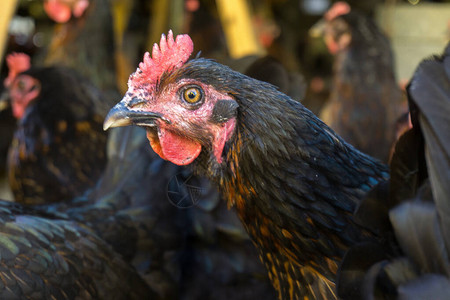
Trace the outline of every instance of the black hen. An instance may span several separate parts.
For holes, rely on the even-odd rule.
[[[321,111],[320,118],[348,142],[360,150],[385,162],[389,160],[391,150],[396,138],[396,125],[399,118],[406,113],[406,101],[401,102],[403,95],[396,81],[393,68],[394,60],[389,41],[372,20],[357,11],[352,11],[346,3],[338,2],[326,14],[323,22],[325,22],[324,35],[325,41],[330,51],[334,55],[333,76],[333,84],[329,101]]]
[[[104,96],[103,103],[106,99],[111,106],[114,100],[119,96],[116,77],[117,73],[115,57],[114,53],[115,49],[115,43],[113,33],[113,21],[111,9],[112,4],[107,0],[79,1],[80,0],[70,2],[58,0],[53,0],[44,4],[47,14],[54,19],[59,19],[59,24],[55,25],[51,41],[45,59],[45,65],[57,65],[66,67],[77,70],[83,77],[88,78],[101,91]],[[70,9],[78,5],[87,5],[86,11],[71,14]],[[66,10],[69,10],[68,15]]]
[[[195,171],[208,177],[217,183],[229,206],[233,206],[259,251],[261,259],[266,266],[271,280],[281,299],[302,299],[307,298],[336,299],[335,278],[338,265],[347,249],[358,242],[374,239],[374,235],[354,222],[352,214],[362,197],[377,183],[388,178],[388,167],[357,150],[345,142],[301,104],[280,92],[273,86],[248,77],[210,60],[199,58],[188,61],[193,48],[192,42],[187,35],[178,36],[175,41],[170,31],[153,50],[153,58],[146,54],[143,62],[129,80],[129,90],[122,101],[111,110],[104,124],[105,128],[135,124],[145,127],[152,148],[162,157],[180,165],[192,164]]]
[[[50,205],[40,206],[40,210],[67,220],[74,220],[88,227],[107,243],[128,262],[132,264],[151,288],[163,299],[247,299],[252,296],[261,299],[273,299],[274,295],[269,282],[248,237],[235,216],[226,210],[226,204],[221,202],[217,193],[204,179],[193,178],[191,173],[183,168],[162,160],[148,147],[145,135],[145,131],[139,128],[126,128],[111,133],[108,143],[108,164],[103,176],[90,192],[69,202]],[[183,198],[187,196],[194,201],[192,207],[182,208],[173,193]],[[192,190],[186,190],[184,183],[187,178],[192,178],[189,182],[199,192],[192,196]],[[171,187],[176,184],[175,179],[180,180],[182,191]]]
[[[23,206],[17,203],[1,202],[0,227],[1,236],[0,243],[0,254],[2,258],[2,266],[0,270],[0,294],[2,299],[145,299],[160,299],[155,292],[130,263],[138,258],[141,251],[145,251],[153,246],[141,247],[148,239],[148,234],[155,220],[148,218],[148,211],[153,207],[143,199],[129,197],[129,188],[124,187],[132,176],[122,179],[116,174],[122,169],[127,175],[134,166],[147,160],[144,155],[139,160],[132,154],[140,151],[139,142],[143,138],[137,139],[134,135],[124,133],[121,137],[120,151],[111,154],[107,170],[99,183],[93,191],[66,203],[50,204],[37,207]]]
[[[156,299],[155,295],[136,271],[116,252],[90,228],[79,222],[54,216],[37,209],[28,208],[16,203],[0,201],[0,230],[1,234],[0,243],[0,252],[2,259],[2,263],[0,267],[0,299]]]
[[[106,142],[107,136],[102,129],[102,117],[105,113],[105,109],[101,93],[93,86],[74,71],[66,68],[58,67],[49,67],[43,68],[34,67],[22,72],[13,77],[8,85],[8,90],[14,116],[19,119],[12,143],[9,150],[8,161],[9,182],[16,201],[23,203],[33,204],[65,201],[81,194],[96,183],[106,165]]]
[[[450,292],[450,230],[449,208],[450,190],[450,138],[448,129],[450,125],[450,43],[443,55],[424,60],[417,69],[407,89],[410,105],[413,128],[401,137],[397,143],[391,165],[390,189],[379,187],[366,199],[362,203],[356,214],[361,223],[379,232],[387,241],[395,239],[398,243],[395,255],[386,252],[386,248],[375,245],[370,248],[356,247],[350,250],[343,263],[339,281],[341,293],[348,298],[363,297],[370,299],[377,297],[397,297],[401,299],[447,299]]]

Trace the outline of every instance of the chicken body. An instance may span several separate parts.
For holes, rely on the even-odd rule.
[[[5,299],[158,299],[153,292],[135,270],[129,264],[89,227],[79,222],[50,214],[38,209],[28,208],[12,202],[0,201],[1,212],[0,217],[0,252],[2,259],[0,267],[0,298]]]
[[[13,108],[13,112],[18,119],[18,124],[8,153],[8,169],[10,186],[17,202],[32,204],[39,204],[69,200],[80,195],[87,189],[95,184],[103,171],[106,164],[106,142],[107,136],[102,130],[102,109],[95,106],[103,96],[90,83],[80,77],[75,71],[60,67],[50,67],[48,68],[33,68],[19,74],[9,88],[9,92]]]
[[[350,12],[327,19],[325,27],[325,40],[330,51],[334,55],[333,76],[333,85],[330,98],[319,117],[344,139],[361,151],[388,163],[393,144],[396,138],[396,128],[397,122],[402,115],[407,112],[406,105],[394,74],[394,60],[389,41],[373,21],[356,11],[348,11]],[[338,5],[343,5],[340,1]]]
[[[205,178],[193,178],[192,172],[163,160],[149,148],[144,129],[128,127],[111,132],[108,142],[108,164],[103,176],[92,191],[68,203],[60,203],[45,207],[47,211],[61,215],[68,219],[74,219],[90,227],[118,253],[128,262],[132,264],[147,283],[163,299],[183,299],[187,300],[206,299],[247,299],[251,297],[269,300],[275,298],[264,269],[248,236],[235,215],[226,209],[226,204],[221,200],[217,191]],[[176,190],[169,187],[175,183],[174,178],[180,181],[181,189],[176,192],[181,198],[192,192],[182,184],[186,178],[191,178],[199,192],[194,199],[196,205],[183,209],[176,206],[175,198],[169,198],[168,193]]]
[[[336,299],[335,278],[339,263],[348,247],[362,241],[373,239],[374,235],[354,222],[351,215],[361,199],[376,183],[389,177],[387,166],[362,153],[346,143],[327,126],[299,103],[280,92],[273,86],[248,77],[210,60],[200,58],[187,61],[190,41],[186,35],[177,37],[175,42],[170,33],[167,39],[163,36],[160,47],[153,50],[153,60],[146,55],[138,70],[130,77],[129,90],[122,101],[113,108],[105,121],[104,128],[134,124],[145,127],[151,146],[162,157],[179,165],[191,164],[197,173],[205,175],[216,183],[230,206],[234,207],[258,250],[280,299]],[[173,59],[173,63],[165,60],[164,55]]]
[[[382,297],[386,299],[446,299],[450,293],[450,280],[448,271],[450,250],[449,211],[450,188],[448,184],[450,180],[450,137],[449,133],[450,119],[450,44],[448,44],[443,54],[425,59],[419,64],[408,86],[407,91],[413,128],[401,136],[396,145],[391,164],[391,177],[387,185],[378,187],[371,191],[369,197],[362,202],[355,215],[365,225],[381,233],[385,241],[395,237],[397,252],[386,254],[386,247],[375,245],[368,247],[353,247],[347,254],[341,266],[339,284],[344,299],[362,299]]]

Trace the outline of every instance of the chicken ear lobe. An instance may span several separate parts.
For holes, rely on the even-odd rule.
[[[236,117],[237,113],[237,110],[239,106],[237,102],[233,100],[229,99],[225,99],[223,100],[218,100],[214,106],[210,119],[211,122],[218,124],[224,123],[231,119]]]
[[[237,110],[239,106],[237,102],[231,99],[225,99],[223,100],[218,100],[215,105],[212,112],[210,119],[212,123],[217,125],[214,130],[214,134],[213,153],[218,163],[222,163],[222,159],[223,149],[225,144],[233,134],[236,122]]]

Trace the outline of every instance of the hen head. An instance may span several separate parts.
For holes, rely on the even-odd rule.
[[[66,23],[71,19],[72,15],[76,18],[81,17],[89,5],[89,0],[48,0],[44,2],[44,9],[47,14],[50,18],[56,22],[61,23]]]
[[[351,10],[350,6],[346,2],[338,1],[331,6],[322,19],[312,27],[310,31],[313,36],[323,36],[324,41],[330,53],[334,55],[341,51],[346,49],[349,45],[351,41],[352,37],[349,25],[344,19],[339,17],[349,14]]]
[[[189,35],[178,35],[174,41],[173,33],[169,31],[168,36],[162,35],[159,46],[155,44],[152,51],[152,56],[147,52],[135,73],[130,76],[128,83],[128,90],[124,97],[109,113],[104,122],[104,130],[113,127],[131,125],[138,125],[146,128],[149,141],[154,151],[164,159],[168,160],[178,165],[186,165],[192,163],[204,150],[216,163],[221,164],[225,144],[233,134],[236,122],[236,112],[238,105],[229,91],[217,87],[221,84],[210,84],[211,80],[220,80],[220,70],[215,71],[214,67],[204,67],[214,63],[204,59],[187,60],[193,51],[193,43]]]
[[[3,83],[8,90],[12,111],[15,118],[20,119],[24,116],[26,109],[31,102],[36,99],[40,92],[40,82],[32,76],[21,73],[27,71],[30,67],[30,58],[28,55],[21,53],[13,53],[7,56],[6,60],[9,70],[8,76]]]

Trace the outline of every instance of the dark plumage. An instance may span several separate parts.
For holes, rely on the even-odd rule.
[[[245,231],[232,213],[227,211],[225,202],[220,202],[217,192],[203,179],[199,188],[207,194],[196,195],[197,205],[189,210],[178,209],[168,198],[166,189],[173,178],[183,172],[183,168],[164,161],[151,151],[145,139],[145,131],[138,128],[125,128],[110,135],[108,162],[103,177],[91,180],[96,184],[87,194],[79,190],[76,199],[69,198],[63,203],[47,204],[54,200],[59,202],[57,190],[67,186],[60,182],[52,181],[52,190],[41,191],[38,203],[43,205],[32,210],[40,220],[48,235],[54,235],[58,232],[60,224],[70,227],[79,240],[80,246],[74,249],[66,249],[66,243],[59,247],[60,240],[51,240],[46,244],[31,244],[40,252],[52,254],[55,247],[78,265],[63,274],[68,282],[43,285],[43,280],[56,280],[51,276],[67,270],[60,270],[59,257],[52,256],[49,263],[51,272],[37,271],[30,277],[21,273],[17,275],[17,280],[26,282],[25,291],[15,287],[16,282],[4,282],[4,290],[14,289],[13,294],[18,298],[24,293],[37,293],[35,299],[48,298],[54,289],[58,299],[60,290],[68,290],[70,300],[78,293],[82,295],[90,293],[96,299],[157,299],[148,291],[150,286],[162,299],[197,299],[202,298],[229,299],[247,299],[251,297],[270,300],[274,297],[270,283]],[[102,102],[97,101],[86,110],[92,96],[86,93],[98,93],[66,68],[51,68],[42,74],[38,70],[21,73],[35,77],[37,72],[61,89],[64,95],[52,98],[53,102],[43,104],[44,108],[55,106],[60,107],[64,99],[81,97],[83,102],[67,101],[69,107],[87,114]],[[17,256],[21,257],[23,263],[32,264],[35,258],[28,248],[13,240],[20,253],[11,256],[3,273],[6,277],[18,267]],[[46,169],[29,163],[27,167],[36,182],[44,177]],[[41,95],[62,94],[60,90],[41,87]],[[57,116],[70,124],[70,118],[63,109]],[[24,121],[29,126],[41,118],[29,118],[28,111]],[[16,212],[5,211],[5,215],[15,224]],[[84,147],[88,137],[82,134],[79,142],[73,145]],[[31,239],[26,232],[15,233],[20,240]],[[105,273],[114,279],[101,281],[95,278],[106,277]],[[79,156],[68,157],[70,165]],[[39,291],[51,288],[44,297]],[[54,115],[45,118],[51,125]],[[142,284],[137,274],[144,279],[148,286]],[[93,160],[86,163],[91,167],[97,162]],[[0,244],[0,257],[9,253],[3,252]],[[72,242],[72,236],[67,236],[67,243]],[[85,278],[77,282],[81,272]],[[66,90],[66,83],[73,88]],[[41,105],[32,109],[35,113]],[[57,81],[52,75],[59,75]],[[86,246],[88,240],[92,249]],[[0,225],[0,232],[5,229]],[[100,251],[92,251],[97,247]],[[108,289],[105,293],[100,289]],[[54,147],[63,145],[57,143]],[[135,270],[126,264],[134,266]]]
[[[333,84],[329,101],[320,113],[320,118],[341,136],[345,140],[361,151],[386,162],[388,162],[396,136],[396,122],[407,111],[401,90],[397,84],[394,72],[394,60],[389,40],[371,19],[356,11],[350,9],[347,4],[338,1],[325,16],[324,38],[330,51],[334,55],[333,76]],[[333,12],[347,7],[348,11]]]
[[[281,91],[293,99],[300,101],[304,98],[306,91],[306,84],[305,80],[301,74],[296,72],[289,72],[278,60],[271,56],[268,55],[257,59],[245,70],[244,74],[250,77],[273,84]]]
[[[352,214],[360,199],[377,183],[388,176],[387,167],[362,154],[339,138],[324,124],[305,108],[269,86],[252,80],[212,62],[200,59],[188,62],[180,72],[180,77],[187,77],[210,84],[216,89],[232,94],[239,105],[236,131],[225,147],[226,164],[218,165],[205,148],[193,165],[198,173],[205,174],[216,182],[230,205],[235,205],[241,220],[260,251],[260,256],[268,269],[272,282],[284,299],[307,296],[326,299],[334,297],[334,277],[340,260],[349,246],[364,240],[369,233],[352,221]],[[208,76],[211,71],[217,75],[217,81]]]
[[[130,265],[90,228],[79,222],[62,218],[39,210],[25,207],[15,203],[0,201],[0,252],[2,260],[0,267],[0,298],[5,299],[156,299],[152,291],[145,283],[136,271]]]
[[[348,247],[363,241],[376,239],[375,235],[354,222],[352,215],[361,198],[377,183],[388,178],[388,167],[360,152],[345,142],[301,104],[280,92],[273,86],[248,77],[210,60],[200,58],[187,61],[186,52],[191,41],[186,35],[177,37],[174,43],[170,32],[168,38],[162,37],[160,49],[153,50],[153,60],[146,56],[136,73],[130,77],[129,90],[122,101],[111,110],[104,124],[104,128],[134,124],[145,126],[151,146],[158,154],[177,164],[191,164],[196,172],[207,176],[215,182],[230,206],[234,206],[241,220],[259,251],[261,259],[268,269],[270,278],[281,299],[301,299],[305,298],[336,299],[335,278],[339,263]],[[228,115],[219,125],[214,115],[215,105],[227,101],[236,104],[228,106],[235,111],[233,118]],[[173,64],[165,60],[165,54],[173,60]]]
[[[106,0],[90,0],[86,11],[80,16],[76,17],[72,14],[71,18],[65,22],[61,23],[55,25],[50,44],[44,60],[46,66],[57,65],[64,66],[76,70],[84,77],[89,79],[100,90],[104,96],[103,103],[107,102],[111,106],[119,95],[117,84],[117,73],[115,51],[115,44],[113,26],[113,21],[110,1]],[[73,2],[68,4],[64,1],[57,0],[61,5],[70,6]]]
[[[106,157],[105,152],[107,135],[102,131],[102,120],[105,110],[101,103],[102,95],[98,90],[74,71],[66,68],[59,67],[33,68],[19,74],[9,88],[13,109],[15,104],[28,97],[30,102],[15,105],[24,112],[17,116],[19,120],[9,152],[8,162],[9,182],[16,201],[24,203],[44,203],[65,201],[81,194],[96,183],[103,170],[106,163]]]
[[[396,239],[397,243],[391,243],[395,251],[388,252],[388,248],[373,244],[371,248],[350,250],[343,263],[339,282],[343,293],[349,300],[360,296],[366,299],[376,297],[407,299],[447,299],[450,292],[449,261],[450,249],[449,210],[450,189],[448,183],[450,179],[450,139],[448,127],[450,123],[450,43],[442,56],[435,56],[420,63],[407,89],[413,128],[401,137],[397,143],[391,164],[391,177],[388,188],[377,188],[368,198],[363,201],[356,214],[361,223],[378,231],[385,241]],[[374,249],[378,249],[376,256],[373,255]]]
[[[121,170],[126,173],[137,164],[148,160],[142,154],[138,160],[133,154],[140,151],[139,140],[126,132],[121,137],[121,145],[115,144],[120,150],[111,154],[107,171],[94,190],[68,202],[30,207],[18,203],[0,202],[0,253],[2,260],[0,268],[0,298],[6,299],[81,299],[159,299],[154,289],[150,288],[141,275],[131,264],[146,248],[141,246],[147,238],[153,220],[147,218],[151,205],[141,198],[129,196],[132,186],[123,187],[132,176],[122,179],[115,175]]]
[[[93,230],[128,262],[132,264],[150,287],[163,299],[247,299],[251,297],[270,300],[274,298],[270,283],[265,274],[264,268],[257,259],[255,250],[240,223],[232,212],[227,211],[226,205],[220,198],[215,188],[204,178],[194,178],[192,183],[199,192],[192,196],[192,191],[185,188],[184,179],[192,177],[192,173],[184,168],[162,160],[148,146],[144,131],[140,128],[123,128],[116,131],[112,131],[108,143],[108,164],[104,174],[91,192],[68,203],[61,203],[57,205],[45,206],[46,211],[68,219],[75,219]],[[168,193],[173,191],[174,178],[180,179],[182,190],[178,192],[180,197],[191,197],[195,205],[185,209],[176,206],[176,198],[169,198]]]

